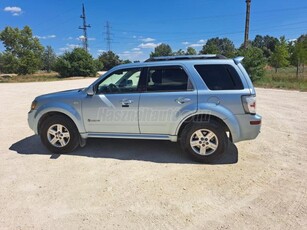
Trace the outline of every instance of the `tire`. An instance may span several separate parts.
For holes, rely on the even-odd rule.
[[[181,137],[181,146],[185,153],[191,158],[195,161],[203,163],[209,163],[217,159],[227,150],[228,142],[228,138],[223,128],[216,122],[211,122],[209,123],[192,123],[186,126],[183,131]]]
[[[47,118],[42,124],[40,130],[40,137],[42,142],[46,147],[49,150],[53,153],[59,154],[72,152],[74,150],[79,146],[80,135],[76,126],[72,120],[67,117],[63,115],[55,115]]]

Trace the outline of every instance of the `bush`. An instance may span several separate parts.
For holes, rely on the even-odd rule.
[[[70,71],[71,67],[70,62],[64,58],[64,56],[60,57],[58,57],[56,61],[54,66],[54,70],[57,72],[63,77],[73,76],[74,75],[70,75],[71,69]]]
[[[38,70],[38,66],[42,65],[41,64],[41,60],[37,58],[36,58],[34,53],[30,51],[27,51],[25,55],[20,58],[19,59],[19,64],[17,69],[17,73],[20,75],[32,74],[36,72]]]
[[[83,49],[81,48],[76,48],[71,52],[67,52],[63,55],[58,58],[57,59],[54,69],[63,77],[78,76],[95,76],[97,72],[102,66],[95,60],[94,60],[92,56]]]
[[[0,73],[16,73],[19,65],[19,60],[13,55],[9,53],[5,52],[4,53],[0,53]]]
[[[238,51],[239,56],[244,56],[243,63],[243,64],[251,79],[253,81],[261,79],[264,75],[265,71],[264,68],[266,65],[266,60],[263,55],[263,51],[257,47],[249,46],[246,49],[242,48]]]

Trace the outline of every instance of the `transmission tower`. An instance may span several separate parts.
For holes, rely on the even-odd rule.
[[[246,0],[246,16],[245,29],[244,44],[244,48],[247,48],[248,44],[249,36],[249,32],[250,16],[250,10],[251,0]]]
[[[111,27],[109,22],[107,20],[105,27],[106,31],[105,32],[106,38],[105,38],[107,46],[107,50],[110,51],[111,49],[111,40],[112,42],[111,35],[112,35],[111,32]]]
[[[90,25],[86,23],[86,17],[84,4],[82,4],[82,15],[79,17],[82,18],[83,22],[83,26],[78,26],[80,27],[78,28],[83,30],[83,36],[84,36],[82,40],[83,44],[83,48],[88,52],[88,43],[87,32],[87,28],[88,28],[92,27]]]

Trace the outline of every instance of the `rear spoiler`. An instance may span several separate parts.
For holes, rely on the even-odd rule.
[[[236,57],[233,59],[236,65],[237,63],[237,66],[240,62],[241,63],[244,58],[245,57],[240,56],[238,57]]]

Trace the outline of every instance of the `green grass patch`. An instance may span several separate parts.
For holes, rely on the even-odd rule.
[[[305,91],[306,93],[307,89],[307,80],[297,80],[281,78],[264,78],[255,82],[254,81],[254,86],[258,87],[269,88],[290,89],[293,90]]]
[[[286,89],[303,91],[307,91],[307,71],[301,72],[299,72],[299,76],[297,78],[296,75],[296,68],[292,67],[289,67],[285,68],[279,69],[277,73],[272,69],[266,70],[265,75],[262,79],[255,81],[254,84],[256,87],[273,88]]]

